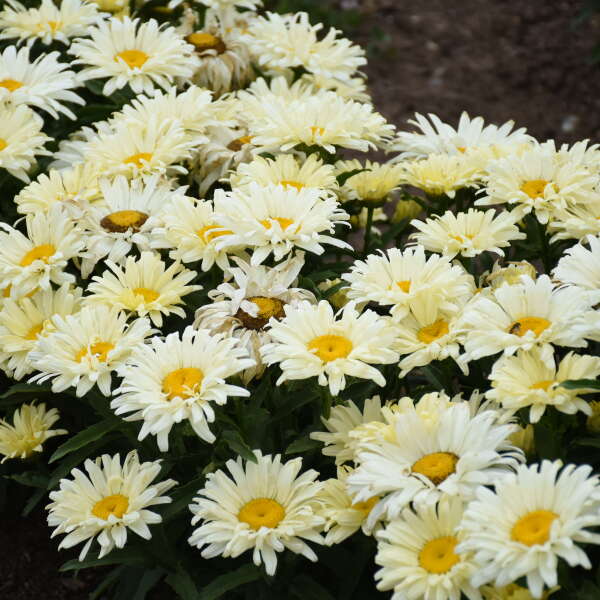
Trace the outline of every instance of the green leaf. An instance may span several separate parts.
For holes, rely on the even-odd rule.
[[[158,583],[165,573],[165,569],[160,568],[149,570],[145,570],[139,582],[136,593],[130,600],[145,600],[146,597],[149,591]]]
[[[163,521],[166,523],[174,517],[181,511],[186,508],[201,487],[205,479],[205,475],[200,475],[184,485],[177,487],[171,494],[173,500],[162,512]]]
[[[240,586],[256,580],[262,576],[259,568],[252,564],[247,564],[234,571],[225,574],[218,577],[202,589],[199,597],[193,600],[216,600],[222,597],[228,592],[233,590]]]
[[[311,578],[306,575],[300,575],[294,579],[292,586],[292,591],[295,597],[302,600],[335,600],[335,598],[322,586]]]
[[[232,430],[227,430],[222,433],[222,437],[230,448],[232,450],[246,460],[257,463],[257,459],[252,451],[242,438],[239,432]]]
[[[120,425],[120,421],[113,419],[106,419],[87,428],[77,434],[64,443],[53,453],[48,462],[52,463],[61,458],[101,438],[111,431],[115,429]]]
[[[344,172],[337,176],[336,178],[339,185],[342,186],[347,182],[347,180],[356,175],[367,170],[368,169],[362,168],[358,168],[360,169],[355,169],[350,171]]]
[[[0,395],[0,399],[4,399],[9,398],[18,394],[45,394],[52,393],[51,387],[48,385],[41,385],[25,383],[17,383],[9,388],[4,394]]]
[[[197,587],[191,576],[181,568],[175,573],[173,573],[168,576],[165,581],[179,596],[183,600],[199,600]]]
[[[44,497],[47,493],[44,483],[44,487],[39,487],[30,497],[28,501],[23,509],[22,513],[21,513],[23,517],[27,517],[31,512]]]
[[[111,571],[89,596],[87,600],[96,600],[101,597],[102,593],[113,585],[117,581],[121,578],[122,572],[126,569],[125,565],[120,565]]]
[[[573,389],[588,388],[598,390],[600,390],[600,380],[586,379],[579,379],[577,380],[568,380],[561,382],[560,386],[569,389]]]
[[[322,446],[322,442],[315,440],[311,439],[308,437],[303,437],[296,440],[289,444],[285,451],[285,455],[291,454],[295,454],[307,452],[314,450]]]
[[[583,438],[573,441],[576,445],[593,447],[598,448],[600,448],[600,437],[596,437],[598,438]]]
[[[68,561],[60,567],[59,571],[64,572],[102,566],[115,564],[124,565],[139,565],[144,563],[144,557],[140,548],[131,547],[127,548],[113,550],[106,556],[101,559],[97,558],[87,558],[82,561],[75,559]]]
[[[9,479],[13,480],[22,485],[38,488],[46,488],[46,484],[47,476],[43,475],[44,474],[37,472],[31,471],[17,474],[8,475],[4,476]]]

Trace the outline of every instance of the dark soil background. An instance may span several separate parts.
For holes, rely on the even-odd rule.
[[[434,112],[444,120],[455,123],[463,110],[497,124],[512,119],[540,139],[552,137],[563,143],[589,138],[594,141],[600,140],[600,66],[591,62],[594,47],[600,38],[600,17],[592,17],[575,26],[575,21],[582,9],[582,2],[551,0],[426,0],[343,0],[332,2],[313,0],[282,1],[270,4],[285,9],[309,9],[315,21],[323,19],[345,29],[346,33],[368,49],[369,65],[366,70],[376,106],[390,121],[402,128],[415,111],[423,113]],[[58,541],[49,539],[49,531],[40,510],[26,520],[19,517],[21,506],[14,506],[10,514],[0,515],[0,600],[84,600],[92,590],[101,573],[83,571],[76,577],[58,572],[58,567],[74,553],[56,552]],[[174,599],[174,593],[166,589],[153,592],[153,600]]]

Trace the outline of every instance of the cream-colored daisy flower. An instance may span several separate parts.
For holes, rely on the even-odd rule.
[[[370,441],[362,443],[357,456],[358,468],[348,477],[348,489],[357,501],[365,501],[374,496],[381,498],[369,515],[368,526],[380,518],[395,520],[408,505],[432,504],[447,496],[458,497],[468,502],[480,486],[492,483],[524,459],[522,452],[510,444],[508,438],[516,429],[515,425],[498,423],[498,411],[484,410],[474,414],[469,402],[454,402],[437,413],[435,419],[426,418],[408,405],[393,422],[394,437],[376,437]]]
[[[391,248],[385,253],[369,255],[365,261],[356,261],[348,273],[342,275],[342,279],[349,283],[347,297],[361,303],[375,302],[384,306],[390,306],[390,313],[397,322],[403,319],[409,312],[412,306],[421,303],[425,297],[437,298],[439,309],[449,313],[457,312],[462,304],[474,294],[475,287],[473,278],[459,265],[453,265],[448,257],[441,256],[434,254],[426,258],[423,246],[403,249]]]
[[[143,317],[147,315],[156,326],[162,327],[163,316],[173,314],[185,318],[185,311],[179,305],[184,304],[183,296],[203,288],[199,285],[189,285],[198,273],[184,268],[181,264],[176,262],[167,267],[158,254],[151,252],[142,252],[139,260],[132,256],[127,257],[122,267],[108,260],[104,262],[108,268],[102,276],[94,276],[87,289],[88,294],[83,301],[89,305],[102,304],[124,310],[129,314]]]
[[[82,105],[85,101],[71,90],[77,87],[76,74],[68,69],[68,64],[58,62],[59,52],[54,52],[40,55],[34,60],[30,60],[30,48],[21,48],[18,52],[15,46],[8,46],[0,55],[0,102],[4,102],[14,105],[24,104],[38,108],[47,112],[54,118],[59,118],[59,112],[75,120],[75,114],[63,103],[68,102]]]
[[[477,489],[476,498],[466,509],[461,527],[465,537],[456,550],[473,552],[477,568],[471,581],[476,586],[493,581],[498,588],[525,577],[533,598],[541,598],[545,586],[551,588],[557,585],[557,565],[559,559],[565,560],[571,567],[580,566],[589,569],[593,566],[579,543],[600,544],[600,535],[587,529],[600,525],[600,484],[597,476],[591,476],[593,467],[569,465],[562,468],[562,461],[544,461],[540,464],[519,466],[516,473],[512,473],[495,482],[495,492],[483,485]]]
[[[375,561],[381,568],[376,573],[377,589],[382,591],[393,590],[392,600],[459,600],[463,597],[473,600],[481,600],[480,592],[469,582],[477,567],[470,552],[457,552],[457,546],[465,538],[459,529],[465,506],[459,499],[446,498],[438,504],[417,506],[414,510],[405,509],[400,516],[377,534],[378,549]]]
[[[245,247],[253,249],[252,260],[253,265],[261,264],[272,252],[275,260],[280,260],[297,248],[320,255],[324,252],[323,244],[328,244],[340,248],[350,248],[349,244],[329,234],[335,234],[335,225],[347,222],[348,214],[341,209],[334,194],[321,189],[274,186],[264,187],[252,182],[247,188],[230,191],[216,190],[214,198],[215,220],[218,225],[230,233],[224,233],[216,241],[217,250],[232,247]]]
[[[297,189],[308,188],[319,188],[333,190],[338,188],[333,165],[324,164],[316,154],[310,154],[305,158],[287,154],[281,154],[271,158],[258,156],[248,163],[241,163],[235,171],[230,174],[229,181],[233,188],[247,188],[253,182],[261,186],[281,185],[285,188],[292,187]]]
[[[178,332],[169,334],[164,339],[153,337],[149,345],[140,345],[133,353],[125,366],[118,371],[123,380],[120,386],[114,393],[117,397],[110,403],[117,415],[132,413],[123,418],[129,421],[143,421],[139,436],[142,441],[148,434],[156,436],[159,449],[165,453],[169,446],[168,436],[174,424],[187,420],[198,436],[209,444],[216,440],[209,427],[216,417],[211,402],[224,406],[230,396],[245,397],[251,395],[246,389],[226,383],[226,379],[251,366],[253,362],[235,340],[221,335],[212,335],[206,330],[197,331],[188,325],[180,336]]]
[[[398,353],[391,349],[396,333],[388,321],[369,310],[360,314],[351,302],[336,315],[328,301],[320,301],[316,306],[304,301],[296,306],[284,306],[285,316],[281,321],[271,322],[270,335],[274,341],[260,348],[265,364],[279,363],[282,373],[278,380],[277,385],[289,380],[305,379],[316,376],[320,386],[328,386],[332,395],[337,396],[346,386],[346,376],[372,380],[379,386],[385,385],[385,379],[380,371],[372,365],[390,364],[398,361]]]
[[[561,282],[576,285],[593,293],[594,300],[599,300],[598,295],[600,292],[600,236],[595,236],[589,235],[583,241],[589,243],[589,250],[581,243],[569,248],[562,257],[553,271],[554,278]]]
[[[267,574],[274,575],[277,567],[277,553],[287,549],[314,562],[318,557],[306,542],[324,543],[320,534],[325,520],[318,514],[320,503],[318,497],[322,484],[316,480],[319,474],[311,469],[299,475],[303,460],[299,457],[283,463],[280,455],[264,455],[258,450],[254,450],[256,462],[249,461],[244,464],[241,458],[227,461],[226,466],[230,474],[221,470],[208,474],[204,488],[200,489],[189,508],[193,515],[192,525],[202,522],[193,532],[188,541],[192,546],[202,549],[203,558],[213,558],[220,555],[226,558],[236,558],[248,550],[252,550],[253,563],[258,566],[264,563]]]
[[[81,288],[73,288],[65,284],[57,290],[49,289],[37,291],[33,295],[16,300],[8,298],[4,301],[0,310],[0,363],[4,363],[4,370],[13,378],[19,380],[25,375],[31,373],[34,369],[29,360],[29,354],[35,347],[39,339],[46,336],[53,330],[52,317],[56,315],[65,316],[73,314],[79,310],[82,292]]]
[[[506,355],[511,356],[519,349],[529,350],[539,345],[543,351],[543,359],[549,366],[553,362],[551,344],[572,347],[585,347],[587,343],[584,338],[590,333],[585,320],[590,308],[590,302],[587,292],[575,286],[555,286],[546,274],[535,280],[523,275],[520,284],[502,286],[485,295],[479,294],[466,306],[461,319],[461,328],[465,336],[464,342],[465,352],[463,359],[467,362],[502,352]]]
[[[454,257],[458,254],[468,257],[473,257],[487,251],[505,256],[502,248],[510,247],[512,240],[526,239],[526,234],[520,231],[516,223],[520,220],[519,216],[507,211],[497,212],[493,209],[481,211],[470,208],[467,212],[454,213],[450,211],[445,212],[442,216],[437,215],[424,221],[414,220],[410,224],[420,232],[411,234],[418,244],[424,246],[426,250],[439,253],[450,258]]]
[[[344,200],[358,200],[367,204],[375,204],[384,202],[404,181],[402,166],[389,163],[383,164],[367,160],[365,164],[358,162],[350,168],[340,165],[344,163],[337,163],[336,168],[339,174],[342,168],[346,173],[350,170],[360,170],[360,172],[346,179],[341,191]]]
[[[71,38],[82,35],[87,35],[90,27],[98,22],[101,18],[94,3],[80,0],[62,0],[58,6],[51,0],[42,0],[40,5],[35,8],[29,8],[14,0],[7,0],[0,15],[0,39],[11,39],[18,38],[18,43],[24,42],[30,47],[39,39],[44,45],[50,45],[56,40],[68,45]]]
[[[315,91],[323,90],[332,91],[344,99],[367,103],[373,103],[372,99],[368,91],[366,80],[361,77],[352,77],[348,79],[342,80],[332,77],[310,73],[304,73],[299,80],[311,84]]]
[[[495,261],[491,271],[486,271],[481,278],[481,285],[490,286],[493,290],[506,284],[511,285],[518,285],[522,283],[522,277],[526,276],[534,280],[537,278],[538,274],[536,267],[527,261],[512,261],[506,262],[504,267],[499,261]],[[485,287],[484,289],[479,291],[485,291]]]
[[[134,246],[141,251],[150,250],[159,237],[158,229],[164,226],[164,215],[173,199],[182,198],[187,201],[192,201],[184,196],[185,188],[172,189],[170,185],[155,175],[144,179],[135,179],[130,181],[123,176],[118,176],[112,181],[104,179],[99,183],[103,200],[88,208],[79,222],[79,226],[84,230],[86,239],[86,251],[81,264],[82,277],[87,278],[99,261],[106,259],[114,263],[121,263]]]
[[[141,23],[139,19],[115,18],[99,22],[96,27],[85,32],[91,39],[81,38],[74,41],[68,51],[77,58],[72,63],[85,66],[79,75],[83,80],[108,78],[103,88],[103,94],[108,96],[127,85],[137,94],[144,92],[150,95],[155,85],[167,90],[173,83],[175,78],[184,78],[189,80],[198,64],[198,60],[194,55],[192,46],[186,43],[173,27],[160,26],[156,20],[152,19]]]
[[[205,21],[211,23],[217,21],[225,28],[232,28],[238,23],[241,18],[243,21],[246,15],[254,16],[253,11],[263,4],[262,0],[199,0],[199,3],[207,7]],[[179,4],[182,0],[170,0],[169,6],[174,6]],[[239,8],[246,9],[243,13],[239,11]]]
[[[242,380],[246,383],[255,377],[260,377],[266,368],[260,357],[260,348],[271,341],[270,330],[272,319],[279,320],[285,316],[284,309],[285,305],[294,306],[305,300],[314,304],[317,300],[310,291],[293,286],[304,264],[304,255],[301,253],[271,268],[260,265],[255,267],[240,259],[233,259],[237,266],[228,268],[225,274],[233,280],[224,282],[208,293],[212,303],[203,305],[196,311],[194,325],[197,329],[206,329],[214,333],[221,333],[239,340],[239,345],[245,349],[256,364],[242,373]]]
[[[127,325],[127,315],[116,308],[102,305],[83,307],[79,313],[71,315],[54,315],[51,319],[52,330],[46,335],[39,338],[35,348],[29,353],[29,359],[34,368],[40,372],[29,381],[43,382],[52,379],[52,390],[56,393],[61,392],[70,387],[75,387],[77,397],[82,397],[96,384],[101,392],[106,396],[110,395],[112,372],[125,361],[136,347],[143,344],[145,338],[153,332],[147,318],[140,318]]]
[[[489,377],[492,388],[485,394],[488,399],[493,400],[512,413],[524,408],[529,408],[529,419],[532,424],[538,422],[548,407],[553,407],[559,412],[571,414],[581,411],[588,415],[592,414],[591,408],[586,400],[580,397],[583,394],[594,393],[595,389],[589,388],[570,389],[560,386],[565,380],[594,379],[600,376],[600,358],[587,355],[578,355],[570,352],[555,366],[544,361],[539,348],[534,348],[528,351],[521,350],[513,356],[504,356],[495,362]]]
[[[69,433],[64,429],[51,429],[60,417],[56,408],[46,409],[45,404],[24,404],[15,410],[11,424],[3,419],[0,419],[0,453],[3,457],[1,463],[14,458],[26,459],[34,455],[34,453],[43,451],[43,444],[50,438]]]
[[[595,200],[588,203],[574,206],[564,209],[558,209],[554,211],[553,218],[548,225],[548,231],[553,233],[552,242],[565,239],[575,239],[580,240],[588,235],[596,235],[600,234],[600,200]]]
[[[512,583],[501,587],[489,586],[483,586],[479,589],[483,596],[483,600],[535,600],[528,588],[514,583]],[[540,600],[547,600],[552,594],[560,589],[558,585],[554,588],[547,590],[540,596]]]
[[[12,175],[25,183],[29,182],[28,172],[36,163],[36,155],[46,155],[50,154],[43,146],[53,139],[42,132],[43,124],[42,118],[25,105],[13,106],[0,103],[0,170],[5,169]]]
[[[82,542],[86,542],[79,555],[79,561],[84,560],[95,538],[100,546],[99,559],[115,548],[123,548],[127,542],[128,530],[148,541],[152,536],[148,526],[162,522],[161,516],[150,509],[155,506],[170,503],[172,498],[162,495],[178,483],[171,479],[155,482],[161,470],[160,461],[141,462],[135,450],[126,455],[122,464],[120,454],[112,456],[106,454],[93,460],[87,459],[84,464],[87,474],[78,469],[71,470],[71,479],[61,478],[58,490],[52,491],[49,496],[51,503],[46,506],[48,526],[55,528],[51,536],[67,534],[60,543],[59,549],[72,547]]]
[[[57,206],[46,213],[27,214],[26,221],[27,236],[16,229],[0,222],[0,243],[0,274],[3,284],[11,284],[11,297],[16,298],[26,294],[38,288],[50,289],[50,281],[58,285],[75,282],[75,276],[65,271],[68,261],[81,255],[84,244],[81,233],[67,216]]]

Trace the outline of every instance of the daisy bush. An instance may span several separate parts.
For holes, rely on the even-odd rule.
[[[530,600],[544,598],[598,600],[600,591],[600,146],[585,140],[569,146],[535,138],[511,122],[495,125],[464,113],[456,124],[418,113],[407,124],[390,124],[373,106],[363,72],[366,52],[339,31],[311,21],[307,13],[272,14],[257,0],[68,0],[4,1],[0,8],[0,503],[11,514],[45,510],[50,534],[65,555],[64,571],[99,568],[94,597],[141,600],[151,592],[185,600],[252,599]]]

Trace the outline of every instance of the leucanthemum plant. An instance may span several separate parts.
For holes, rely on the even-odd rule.
[[[67,570],[104,569],[80,584],[95,597],[266,600],[296,598],[377,600],[597,600],[600,596],[600,267],[600,145],[584,141],[569,145],[533,137],[513,121],[495,124],[464,112],[456,124],[418,113],[407,124],[387,122],[369,95],[364,48],[303,12],[266,12],[260,0],[133,1],[125,0],[7,0],[0,13],[0,509],[9,519],[45,508]]]

